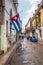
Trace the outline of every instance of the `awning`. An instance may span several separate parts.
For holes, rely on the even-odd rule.
[[[28,27],[27,30],[30,31],[32,30],[32,27]]]
[[[28,27],[27,30],[29,31],[31,31],[36,30],[32,27]]]

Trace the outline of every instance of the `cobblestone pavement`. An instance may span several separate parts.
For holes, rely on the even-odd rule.
[[[21,45],[17,51],[16,59],[15,60],[12,64],[13,65],[43,65],[43,45],[40,44],[36,42],[32,42],[28,41],[25,39],[21,42]]]

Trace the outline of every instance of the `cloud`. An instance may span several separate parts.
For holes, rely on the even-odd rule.
[[[37,1],[39,0],[30,0],[31,6],[30,10],[27,11],[27,14],[34,14],[36,9],[38,8],[37,4],[41,2],[41,0]]]
[[[37,4],[41,2],[41,0],[29,0],[31,4],[35,4],[36,3]]]
[[[41,0],[29,0],[31,5],[31,6],[30,10],[28,10],[26,11],[27,15],[23,20],[23,26],[24,28],[27,23],[30,17],[32,17],[35,12],[35,11],[38,7],[37,8],[37,4],[41,2]],[[28,1],[26,0],[25,0],[26,2]]]
[[[27,14],[32,14],[36,12],[34,11],[38,8],[36,4],[32,5],[32,7],[30,8],[31,9],[27,11]]]
[[[28,0],[25,0],[26,3]]]
[[[22,28],[25,28],[25,26],[27,23],[29,19],[29,18],[33,16],[32,14],[29,14],[23,19],[22,24]]]

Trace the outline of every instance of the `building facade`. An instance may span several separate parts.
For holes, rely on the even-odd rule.
[[[37,11],[36,9],[36,12],[32,20],[32,25],[35,30],[36,31],[34,31],[36,36],[37,36],[39,40],[43,40],[43,2],[42,2],[38,5],[39,7]],[[42,0],[42,1],[43,1],[43,0]]]
[[[7,50],[10,46],[11,44],[12,46],[13,42],[16,42],[16,31],[10,21],[10,18],[16,15],[17,13],[17,9],[18,3],[17,5],[18,1],[16,0],[0,0],[0,16],[1,14],[0,19],[0,50],[4,50],[6,53]]]
[[[33,27],[29,29],[29,26],[27,29],[29,33],[30,30],[30,36],[34,36],[35,35],[40,41],[43,40],[43,0],[42,0],[40,4],[38,4],[38,9],[36,11],[34,15],[30,20],[30,27]],[[28,24],[29,24],[29,23],[28,22]]]
[[[31,33],[30,30],[30,23],[31,17],[25,27],[26,37],[29,37]]]

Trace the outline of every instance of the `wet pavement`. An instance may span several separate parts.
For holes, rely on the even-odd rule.
[[[11,64],[14,65],[12,64],[16,65],[43,65],[43,45],[38,43],[34,43],[26,40],[26,37],[25,39],[21,41],[21,44],[18,50],[17,51],[16,59],[15,59],[14,63]]]

